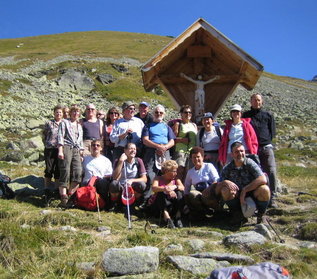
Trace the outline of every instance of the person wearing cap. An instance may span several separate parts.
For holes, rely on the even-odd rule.
[[[101,140],[92,140],[91,145],[91,155],[85,156],[82,164],[84,176],[83,175],[82,185],[88,185],[90,179],[94,176],[98,177],[95,183],[96,190],[107,202],[108,198],[110,179],[112,176],[113,169],[110,160],[101,154],[102,148]]]
[[[245,211],[248,207],[246,205],[246,197],[251,197],[256,204],[257,212],[257,223],[262,223],[262,218],[265,213],[270,200],[270,190],[267,184],[267,180],[259,165],[252,159],[246,157],[244,145],[240,142],[234,142],[231,146],[233,160],[225,166],[222,172],[220,181],[217,185],[218,189],[216,194],[221,195],[222,200],[227,204],[232,217],[231,222],[233,224],[240,224],[246,221],[245,217],[249,217]],[[241,208],[244,208],[244,217],[241,211]]]
[[[200,130],[198,134],[198,139],[197,143],[204,149],[204,161],[212,163],[215,167],[220,174],[221,169],[221,165],[218,160],[218,151],[223,133],[223,131],[218,123],[214,122],[214,118],[212,112],[205,112],[202,118],[202,122],[203,126]]]
[[[145,125],[146,125],[153,122],[154,118],[152,114],[150,112],[150,104],[144,101],[139,104],[139,112],[134,116],[141,119]]]
[[[114,208],[118,208],[120,204],[120,195],[125,187],[126,183],[133,188],[135,195],[136,203],[141,204],[147,200],[151,193],[151,189],[147,185],[147,179],[145,167],[142,158],[136,157],[137,151],[136,145],[133,143],[129,143],[124,147],[124,151],[121,155],[118,160],[115,161],[114,165],[113,176],[112,174],[113,179],[109,186],[110,196]]]
[[[115,121],[113,128],[110,134],[110,141],[115,144],[113,155],[114,160],[118,159],[124,151],[124,147],[129,143],[134,143],[137,147],[139,153],[142,146],[141,137],[144,124],[142,120],[134,116],[135,110],[135,105],[132,101],[128,101],[123,103],[122,107],[122,111],[123,117]]]
[[[271,190],[271,196],[270,207],[278,207],[275,201],[276,191],[276,164],[272,142],[273,138],[274,138],[276,133],[275,120],[273,115],[269,112],[263,110],[263,97],[258,93],[256,93],[251,96],[250,103],[251,101],[251,109],[243,113],[243,117],[247,117],[251,118],[251,123],[256,133],[259,145],[258,153],[262,168],[264,172],[268,175],[269,179],[269,186]]]
[[[225,126],[221,142],[219,149],[219,160],[222,165],[228,164],[232,160],[230,147],[234,142],[238,141],[242,143],[245,147],[246,153],[251,154],[257,154],[258,148],[258,142],[257,137],[253,128],[250,122],[252,120],[249,118],[241,118],[242,114],[242,109],[240,105],[236,104],[230,108],[230,113],[231,119],[225,121]]]
[[[171,128],[163,121],[165,113],[165,108],[161,105],[157,105],[154,109],[154,121],[143,128],[142,136],[142,140],[145,147],[144,150],[144,160],[149,179],[149,183],[152,184],[154,178],[159,172],[160,168],[155,162],[160,157],[164,160],[169,160],[170,156],[169,149],[174,146],[174,142],[175,136]]]
[[[90,151],[91,145],[92,140],[97,139],[99,140],[102,139],[103,131],[103,122],[102,120],[97,118],[96,112],[96,108],[94,104],[88,104],[87,106],[86,104],[85,114],[85,118],[81,119],[80,122],[83,128],[83,134],[84,148],[85,148],[84,152],[84,156],[91,155]]]

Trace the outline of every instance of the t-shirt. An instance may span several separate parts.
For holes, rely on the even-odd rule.
[[[231,145],[235,142],[241,142],[244,146],[246,149],[246,146],[244,138],[244,133],[242,125],[242,122],[235,125],[232,124],[229,134],[229,141],[228,146],[227,153],[231,153]]]
[[[216,128],[214,128],[210,131],[207,131],[205,130],[203,135],[201,139],[201,147],[206,151],[218,151],[220,145],[220,141],[221,141],[216,131]],[[223,132],[221,128],[218,129],[220,129],[220,133],[223,134]]]
[[[167,144],[171,139],[175,139],[175,136],[172,130],[166,123],[162,122],[153,122],[146,126],[145,126],[143,130],[142,137],[147,136],[148,136],[151,141],[158,144]]]
[[[212,163],[203,163],[202,167],[198,170],[194,167],[190,169],[187,173],[185,181],[185,188],[184,193],[185,195],[189,194],[191,186],[201,182],[207,182],[211,184],[218,181],[219,179],[219,175],[216,169]]]
[[[179,128],[179,132],[177,137],[184,138],[188,138],[189,140],[188,144],[182,143],[176,143],[175,147],[175,151],[180,152],[189,153],[192,147],[196,146],[196,142],[197,128],[196,124],[195,124],[191,122],[187,123],[180,123]]]
[[[234,161],[233,161],[224,167],[221,174],[221,181],[228,180],[232,181],[233,182],[241,189],[243,188],[250,183],[255,179],[263,175],[263,173],[261,169],[253,160],[249,158],[245,158],[243,165],[240,167],[236,167]]]
[[[97,157],[93,157],[92,155],[89,155],[84,157],[83,164],[84,176],[83,180],[84,184],[88,183],[92,176],[96,176],[100,178],[102,178],[107,175],[112,175],[113,170],[111,161],[107,158],[105,156],[101,155]]]
[[[134,160],[130,163],[126,161],[124,163],[121,172],[121,176],[119,180],[120,184],[124,184],[126,180],[135,178],[139,178],[147,173],[142,159],[140,158],[134,158]],[[115,166],[115,168],[118,162],[119,161],[116,161]]]

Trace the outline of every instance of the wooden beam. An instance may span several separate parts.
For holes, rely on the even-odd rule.
[[[187,49],[187,57],[194,58],[210,58],[211,56],[211,49],[209,46],[199,45],[192,45],[194,46],[189,46]]]

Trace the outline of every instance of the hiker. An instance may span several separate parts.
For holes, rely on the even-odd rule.
[[[69,112],[69,108],[65,106],[64,108],[63,106],[63,117],[64,119],[68,119],[70,117]]]
[[[196,146],[191,149],[190,153],[190,157],[194,166],[187,173],[184,185],[185,185],[184,195],[186,204],[190,211],[191,215],[199,215],[203,216],[203,214],[207,213],[210,208],[217,210],[219,209],[218,202],[216,199],[214,194],[216,185],[219,179],[219,175],[216,169],[212,163],[207,163],[203,161],[204,155],[204,150],[200,147]]]
[[[85,118],[81,119],[80,122],[82,126],[83,130],[83,136],[84,148],[85,148],[84,152],[84,156],[90,155],[90,153],[91,141],[95,139],[101,139],[103,135],[103,121],[97,118],[96,113],[96,108],[94,104],[89,104],[86,106],[85,113]]]
[[[48,194],[56,189],[58,189],[58,185],[60,173],[58,165],[58,128],[63,118],[63,107],[60,105],[56,105],[53,110],[54,114],[54,119],[47,121],[44,126],[43,133],[43,142],[45,147],[44,150],[45,167],[44,176],[44,185],[46,194]],[[54,183],[52,183],[52,179],[54,176]]]
[[[203,126],[200,130],[198,134],[198,145],[204,149],[204,162],[208,162],[213,164],[220,174],[222,167],[218,159],[218,152],[220,145],[221,140],[223,133],[223,131],[218,123],[214,123],[214,115],[210,112],[205,112],[202,118],[202,122]]]
[[[242,109],[240,105],[236,104],[230,108],[230,115],[231,119],[225,121],[226,126],[225,126],[223,135],[219,149],[219,160],[222,165],[228,164],[232,160],[230,147],[234,142],[239,141],[244,145],[246,153],[251,154],[257,154],[258,148],[258,143],[256,135],[254,129],[250,123],[251,119],[249,118],[241,118],[242,112],[241,114]]]
[[[144,161],[147,172],[149,179],[149,183],[152,184],[154,178],[158,173],[161,168],[160,164],[164,161],[170,159],[170,155],[169,150],[174,144],[175,135],[170,127],[163,121],[165,113],[165,108],[161,105],[157,105],[154,109],[154,122],[150,123],[143,128],[142,136],[142,140],[144,145]]]
[[[139,112],[134,116],[141,119],[145,125],[149,124],[149,123],[153,122],[154,118],[152,114],[150,112],[150,104],[144,101],[139,103],[139,108],[138,106]]]
[[[197,127],[195,123],[191,122],[192,113],[192,109],[190,105],[183,105],[180,110],[181,117],[181,121],[175,121],[175,122],[172,128],[174,133],[176,137],[175,142],[175,151],[173,155],[173,160],[175,160],[179,166],[178,173],[178,177],[183,181],[186,171],[191,166],[191,162],[189,156],[190,151],[193,146],[196,146]]]
[[[103,135],[104,141],[104,154],[109,160],[113,162],[114,143],[113,144],[110,140],[110,134],[113,128],[114,124],[114,123],[118,118],[119,120],[119,112],[117,108],[115,107],[111,107],[108,111],[106,117],[106,119],[104,125],[104,131]]]
[[[109,186],[111,179],[113,171],[112,164],[110,160],[106,157],[101,154],[102,148],[101,140],[92,140],[91,145],[91,155],[85,156],[82,164],[84,176],[83,175],[82,185],[84,186],[88,185],[89,181],[93,176],[97,176],[98,178],[95,183],[96,188],[98,193],[102,196],[103,199],[107,201],[108,197],[109,190]]]
[[[103,122],[105,120],[106,116],[105,112],[102,110],[98,110],[96,115],[98,119],[102,120]]]
[[[223,200],[227,205],[231,214],[231,224],[241,224],[243,222],[247,221],[241,211],[241,206],[245,206],[247,197],[251,197],[255,203],[257,211],[257,223],[262,223],[262,218],[265,213],[270,200],[270,190],[268,186],[266,177],[257,163],[251,158],[247,158],[244,145],[240,142],[234,142],[231,146],[233,160],[228,164],[224,168],[221,175],[221,181],[218,186],[220,188],[219,192]]]
[[[251,123],[256,133],[259,145],[258,153],[262,169],[269,177],[269,186],[271,190],[271,200],[269,206],[276,208],[277,206],[275,199],[276,195],[276,164],[272,142],[276,132],[275,121],[274,117],[271,113],[266,111],[262,109],[263,105],[263,97],[258,93],[256,93],[251,96],[251,109],[243,113],[243,117],[251,118]]]
[[[70,119],[63,119],[59,126],[58,133],[58,153],[60,174],[59,185],[59,189],[61,200],[61,207],[67,207],[69,197],[73,195],[79,186],[82,177],[81,155],[82,157],[84,149],[83,144],[83,132],[82,127],[79,122],[80,110],[79,105],[72,105],[70,108]],[[69,183],[70,177],[71,179],[70,186]]]
[[[156,176],[154,180],[152,185],[152,189],[154,193],[149,200],[153,208],[158,212],[163,213],[163,217],[165,222],[167,223],[167,227],[172,229],[176,227],[182,228],[183,226],[181,218],[181,214],[184,206],[184,199],[183,197],[184,187],[180,179],[176,179],[178,166],[174,160],[168,160],[163,162],[161,170],[162,170],[162,176]]]
[[[132,101],[128,101],[123,103],[122,108],[123,118],[118,119],[114,124],[113,128],[110,134],[110,139],[115,145],[113,155],[114,160],[118,159],[124,151],[124,147],[125,147],[127,143],[134,143],[138,149],[138,153],[141,152],[141,138],[142,130],[145,124],[138,118],[134,117],[135,109],[135,105]]]
[[[121,155],[117,161],[116,159],[112,177],[113,177],[113,180],[110,184],[110,197],[113,204],[113,209],[117,209],[121,206],[120,196],[124,188],[126,183],[134,189],[136,202],[139,206],[144,207],[146,202],[149,197],[151,193],[151,188],[147,186],[147,177],[145,167],[143,162],[141,158],[136,157],[137,151],[137,146],[133,143],[129,143],[124,147],[124,151]]]

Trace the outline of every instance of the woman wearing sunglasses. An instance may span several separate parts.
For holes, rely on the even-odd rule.
[[[116,120],[119,119],[120,114],[119,113],[118,109],[115,107],[111,107],[108,111],[106,117],[104,128],[104,134],[103,132],[104,138],[104,155],[111,161],[113,161],[113,152],[115,144],[110,141],[110,134],[113,128],[113,126]]]

